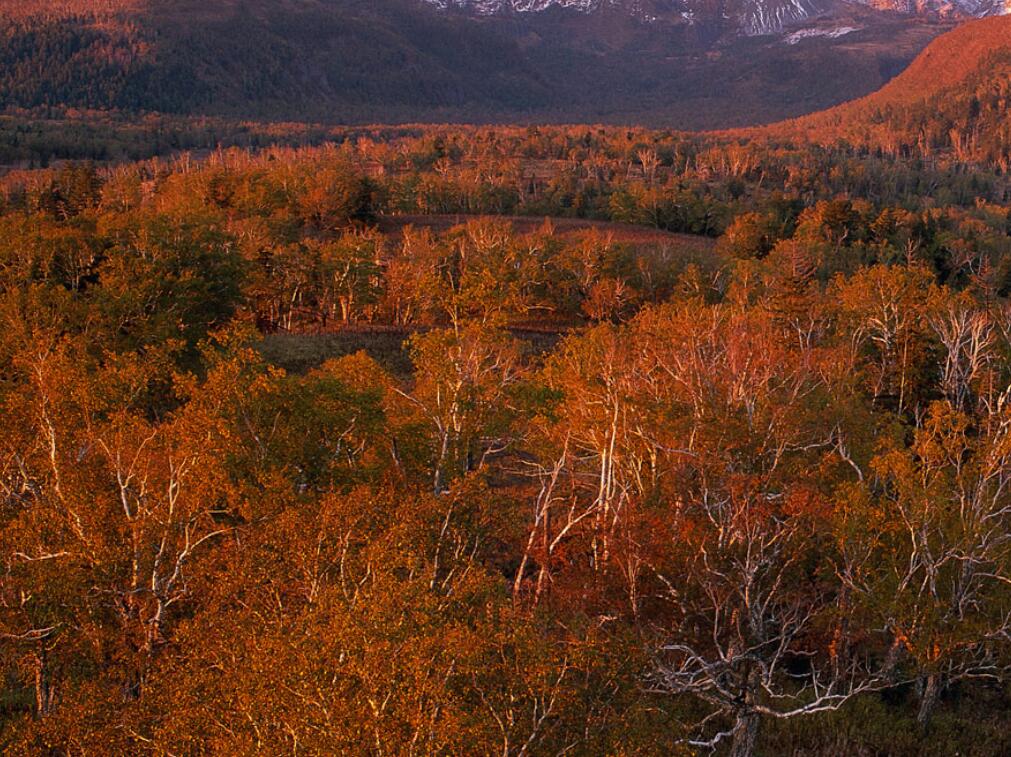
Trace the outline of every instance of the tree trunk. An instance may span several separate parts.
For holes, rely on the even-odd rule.
[[[941,692],[941,683],[938,675],[931,673],[920,679],[920,705],[917,717],[917,722],[921,729],[926,730],[929,726],[932,716]]]
[[[446,463],[449,449],[449,434],[446,430],[440,433],[442,437],[441,441],[439,457],[435,466],[433,490],[437,496],[443,492],[444,482],[444,473],[443,469]]]
[[[752,757],[757,739],[759,724],[759,717],[755,712],[743,711],[738,714],[733,733],[733,739],[730,753],[730,757]]]
[[[35,656],[34,665],[35,705],[35,716],[40,719],[48,714],[51,708],[53,700],[53,691],[49,680],[46,651],[43,647]]]

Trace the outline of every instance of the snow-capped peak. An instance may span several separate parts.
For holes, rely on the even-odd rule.
[[[730,22],[736,25],[739,32],[748,35],[775,34],[829,10],[833,0],[729,0],[719,4],[719,11],[714,18],[715,7],[711,0],[419,0],[442,10],[460,10],[478,15],[489,16],[514,13],[533,14],[559,9],[588,14],[607,9],[622,11],[646,23],[663,17],[690,24],[708,21]],[[854,0],[879,9],[913,14],[924,13],[981,17],[1011,13],[1011,0]]]

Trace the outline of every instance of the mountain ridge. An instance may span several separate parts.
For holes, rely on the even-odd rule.
[[[418,0],[442,11],[454,10],[481,16],[500,16],[512,14],[542,14],[554,11],[588,14],[616,11],[645,22],[672,21],[688,24],[731,22],[739,33],[755,36],[777,33],[792,25],[837,12],[845,4],[832,0],[734,0],[716,5],[705,0]],[[863,5],[878,10],[910,15],[928,15],[967,18],[977,18],[1011,13],[1011,0],[848,0],[848,4]]]

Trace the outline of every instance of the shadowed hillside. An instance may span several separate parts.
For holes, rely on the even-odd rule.
[[[946,25],[935,21],[890,15],[862,7],[847,11],[846,24],[854,30],[837,39],[823,35],[789,41],[781,35],[741,38],[689,24],[661,20],[647,24],[619,12],[585,15],[565,12],[487,19],[440,13],[411,0],[94,0],[20,3],[0,1],[0,107],[33,109],[59,107],[213,115],[274,120],[309,120],[333,123],[432,121],[633,123],[683,129],[722,128],[768,122],[815,111],[874,91],[898,72]]]

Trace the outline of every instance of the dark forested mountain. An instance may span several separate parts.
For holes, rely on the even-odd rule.
[[[766,4],[750,26],[732,13],[708,13],[638,3],[638,14],[608,2],[591,13],[556,6],[537,13],[482,14],[419,0],[93,0],[78,2],[15,2],[0,2],[0,105],[9,108],[80,108],[237,116],[245,118],[339,122],[398,121],[558,121],[631,122],[691,129],[740,126],[798,116],[873,92],[906,66],[928,41],[952,24],[935,16],[910,16],[854,4],[798,20],[784,30],[759,37],[741,33],[771,28],[767,14],[790,21]]]

